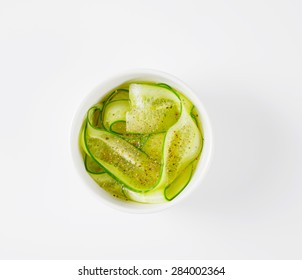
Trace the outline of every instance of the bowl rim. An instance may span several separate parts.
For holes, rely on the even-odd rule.
[[[90,189],[97,193],[100,198],[105,205],[123,212],[134,213],[151,213],[161,211],[169,208],[177,204],[189,196],[200,184],[208,170],[212,156],[213,148],[213,134],[211,125],[208,114],[198,95],[186,84],[175,76],[161,71],[150,69],[134,69],[122,72],[103,80],[89,92],[84,97],[76,109],[72,119],[69,136],[70,150],[73,163],[78,175],[86,185],[90,185]],[[159,204],[146,204],[128,201],[126,202],[117,199],[104,190],[94,182],[85,169],[80,151],[79,138],[79,133],[81,128],[87,111],[91,106],[99,101],[106,94],[121,84],[132,80],[137,81],[141,80],[159,82],[164,82],[177,89],[190,99],[198,110],[202,125],[203,135],[204,140],[202,153],[193,175],[189,183],[181,193],[171,201]]]

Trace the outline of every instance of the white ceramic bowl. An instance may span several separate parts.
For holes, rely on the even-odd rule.
[[[130,71],[120,74],[108,80],[101,82],[96,88],[86,95],[79,107],[74,117],[71,130],[71,152],[77,170],[86,185],[85,187],[92,189],[100,198],[100,202],[123,211],[137,213],[146,213],[153,212],[165,209],[177,204],[191,193],[195,188],[202,187],[201,182],[208,168],[212,150],[212,131],[208,116],[198,96],[185,84],[177,78],[169,74],[153,70],[143,70]],[[172,201],[160,204],[145,204],[119,200],[115,198],[96,184],[86,171],[80,151],[79,140],[79,133],[87,112],[89,108],[100,100],[106,94],[121,84],[132,80],[137,81],[151,81],[161,83],[165,83],[185,94],[193,103],[198,110],[202,125],[203,130],[204,144],[200,159],[196,169],[189,183],[183,191]]]

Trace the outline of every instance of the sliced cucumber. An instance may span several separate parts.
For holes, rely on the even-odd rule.
[[[164,154],[164,163],[162,181],[170,184],[188,165],[191,162],[198,156],[201,150],[202,146],[202,139],[201,134],[195,123],[187,110],[183,108],[181,116],[177,123],[172,127],[168,131],[165,139]]]
[[[170,86],[164,83],[158,83],[155,85],[161,87],[171,90],[169,91],[174,91],[175,92],[173,88]]]
[[[191,115],[196,124],[201,131],[203,131],[202,128],[202,124],[199,117],[199,113],[196,107],[194,106],[193,106],[191,111]]]
[[[85,157],[88,153],[89,156],[89,153],[86,147],[85,142],[85,128],[87,125],[87,120],[86,120],[84,125],[83,126],[82,130],[80,134],[80,140],[79,138],[80,146],[81,148],[83,153],[82,154],[84,158],[85,161]]]
[[[102,117],[103,103],[102,103],[94,105],[92,108],[90,108],[87,114],[87,120],[92,127],[102,129],[103,127],[102,121]]]
[[[129,88],[130,110],[126,115],[126,131],[133,133],[158,133],[167,131],[172,125],[176,123],[179,117],[181,105],[179,97],[172,91],[167,88],[155,85],[139,84],[131,84]]]
[[[90,175],[98,185],[114,196],[117,197],[121,199],[126,199],[126,197],[124,193],[123,192],[123,185],[119,183],[106,173],[103,173],[99,174],[90,174]]]
[[[96,104],[88,110],[86,119],[83,124],[82,127],[80,135],[80,145],[84,153],[84,162],[86,162],[86,155],[89,155],[89,152],[87,150],[85,143],[85,128],[88,122],[90,126],[96,129],[101,129],[103,128],[102,121],[102,115],[103,103],[99,103],[97,104]]]
[[[126,134],[126,122],[123,120],[118,120],[116,121],[110,125],[109,131],[113,132],[124,135]]]
[[[90,125],[86,126],[85,139],[86,148],[92,158],[98,162],[113,178],[122,183],[128,188],[138,192],[142,191],[146,191],[154,188],[160,177],[160,165],[151,160],[150,157],[140,150],[136,148],[125,140],[118,136],[108,132],[94,129]]]
[[[192,175],[193,169],[193,164],[190,164],[190,165],[186,167],[184,171],[168,186],[165,189],[165,196],[167,200],[171,200],[173,199],[186,187],[190,180]]]
[[[159,163],[163,162],[162,161],[163,152],[165,136],[167,134],[163,133],[158,133],[160,134],[154,134],[150,135],[148,139],[142,149],[146,154],[150,156],[150,158],[154,160]]]
[[[148,203],[152,204],[163,203],[172,200],[181,193],[183,189],[187,186],[190,181],[192,174],[192,165],[190,164],[172,183],[165,188],[156,188],[150,191],[146,192],[135,192],[129,189],[125,188],[123,192],[128,199],[134,201],[142,203]]]
[[[111,102],[112,101],[116,100],[129,99],[129,90],[125,89],[119,89],[115,90],[108,100],[109,101]]]
[[[135,192],[129,189],[125,188],[124,191],[125,196],[130,200],[142,203],[156,204],[161,203],[167,202],[167,200],[165,197],[164,193],[164,189],[158,189],[152,190],[148,192]]]
[[[127,133],[126,130],[126,123],[123,121],[118,121],[114,123],[110,126],[111,133],[112,132],[119,134],[119,136],[128,142],[133,145],[137,148],[141,149],[145,143],[149,136],[150,135],[140,134],[135,134]]]
[[[170,86],[164,83],[158,83],[160,84],[156,84],[156,86],[159,86],[167,89],[175,93],[180,99],[183,107],[185,107],[189,112],[193,106],[192,102],[186,97],[182,94],[177,91]]]
[[[149,137],[149,135],[143,135],[137,138],[133,137],[131,138],[124,138],[127,142],[131,144],[137,148],[143,150],[142,148],[143,148],[145,144]],[[150,158],[152,159],[151,155]]]
[[[100,174],[105,172],[103,168],[94,160],[88,155],[86,153],[85,158],[85,167],[88,173],[95,174]]]
[[[181,94],[179,94],[182,104],[183,108],[184,108],[188,111],[186,112],[190,112],[194,106],[190,100],[188,98]]]
[[[103,123],[105,127],[108,131],[112,131],[120,134],[125,126],[126,116],[126,112],[130,109],[128,100],[115,100],[110,102],[105,106],[103,113]]]

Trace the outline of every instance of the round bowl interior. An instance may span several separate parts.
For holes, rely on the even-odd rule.
[[[71,151],[75,166],[80,176],[84,181],[87,186],[99,196],[100,202],[123,211],[137,213],[147,213],[162,210],[172,206],[178,203],[186,197],[195,189],[201,186],[201,181],[208,167],[212,149],[212,134],[211,127],[208,116],[199,98],[188,86],[172,75],[157,71],[151,70],[137,70],[135,71],[129,71],[102,82],[93,90],[85,96],[78,109],[74,117],[71,130]],[[79,139],[79,134],[88,109],[100,100],[105,95],[113,89],[124,83],[131,81],[149,81],[167,84],[181,92],[189,98],[197,108],[202,126],[204,141],[203,149],[196,169],[189,183],[183,191],[175,198],[172,201],[160,204],[145,204],[128,201],[123,201],[115,198],[99,186],[89,175],[86,171],[84,165],[80,150]]]

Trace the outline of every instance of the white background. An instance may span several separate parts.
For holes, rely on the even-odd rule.
[[[82,259],[89,258],[112,259],[197,259],[302,259],[302,169],[302,18],[302,1],[217,1],[156,1],[6,1],[0,0],[0,168],[1,172],[0,195],[0,258],[5,259]],[[202,185],[194,194],[175,207],[157,214],[139,215],[122,213],[101,204],[99,198],[79,179],[70,155],[69,133],[73,115],[86,93],[107,77],[131,68],[151,68],[168,72],[177,76],[197,91],[210,116],[215,134],[215,152],[212,165]]]

